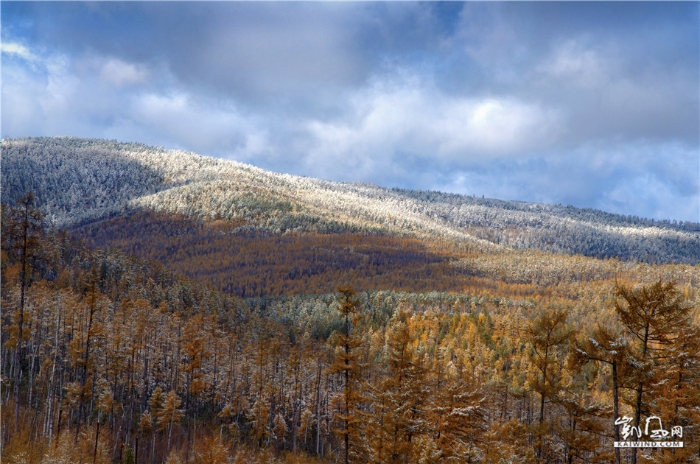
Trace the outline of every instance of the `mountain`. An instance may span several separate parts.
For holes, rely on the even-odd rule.
[[[596,210],[513,201],[505,201],[437,192],[385,188],[363,183],[340,183],[271,172],[241,163],[132,143],[62,137],[2,140],[2,202],[10,202],[30,191],[35,192],[38,204],[54,226],[73,228],[98,221],[145,211],[170,215],[175,214],[200,220],[213,219],[237,223],[237,231],[281,233],[298,232],[330,233],[347,232],[371,233],[407,237],[448,239],[482,250],[497,248],[531,249],[601,258],[611,257],[654,263],[682,263],[695,264],[700,262],[700,225],[696,223],[675,223],[611,214]]]

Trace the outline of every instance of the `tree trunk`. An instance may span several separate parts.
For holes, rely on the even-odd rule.
[[[612,369],[613,391],[613,401],[614,415],[616,421],[619,416],[619,403],[618,380],[617,365],[616,361],[611,362]],[[619,425],[615,424],[614,428],[615,442],[620,441],[620,436]],[[616,464],[621,464],[621,459],[620,448],[615,447],[615,454]]]
[[[21,365],[23,357],[22,351],[24,312],[26,287],[26,276],[28,241],[29,217],[29,204],[31,200],[28,195],[25,205],[24,216],[24,220],[22,224],[23,232],[22,254],[20,274],[20,304],[18,322],[18,326],[15,373],[15,383],[14,387],[15,399],[15,432],[17,432],[19,420],[20,398],[20,387],[22,371]]]

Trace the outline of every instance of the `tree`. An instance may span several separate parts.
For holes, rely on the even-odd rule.
[[[436,390],[432,396],[430,411],[432,417],[435,422],[433,429],[436,444],[441,451],[441,456],[448,460],[454,460],[458,462],[471,462],[477,453],[478,443],[487,427],[486,418],[487,414],[486,405],[487,398],[483,390],[472,383],[469,379],[465,379],[465,373],[463,368],[459,363],[451,369],[445,369],[447,376],[436,386]],[[442,360],[437,360],[435,364],[441,364]]]
[[[532,378],[529,387],[540,395],[540,404],[536,446],[536,454],[539,460],[543,452],[545,406],[546,402],[557,394],[560,388],[560,380],[558,370],[559,365],[557,347],[568,342],[575,332],[566,325],[567,314],[561,309],[546,309],[539,314],[530,324],[527,330],[528,340],[531,344],[533,349],[531,360],[534,367],[538,371],[538,375]]]
[[[619,416],[619,404],[621,381],[628,357],[628,342],[618,333],[609,328],[599,326],[587,339],[576,341],[569,359],[573,369],[591,361],[608,364],[611,368],[612,391],[613,397],[613,414],[616,420]],[[614,424],[614,435],[615,441],[620,441],[619,424]],[[620,448],[615,448],[615,454],[616,464],[621,463]]]
[[[673,426],[683,426],[683,435],[684,447],[680,449],[664,450],[661,457],[656,458],[659,463],[692,462],[693,456],[698,456],[700,452],[699,432],[700,426],[700,327],[687,327],[680,330],[673,344],[667,349],[659,363],[660,383],[664,383],[663,394],[657,395],[655,401],[659,416],[664,418],[664,423]]]
[[[374,461],[398,463],[412,461],[417,439],[428,432],[427,414],[429,407],[427,403],[429,391],[426,379],[426,369],[423,353],[417,353],[413,344],[415,337],[406,321],[407,317],[406,313],[400,311],[392,322],[392,328],[387,339],[388,357],[388,371],[386,377],[371,389],[374,413],[368,433],[371,454]]]
[[[657,361],[663,358],[663,351],[672,346],[679,336],[680,331],[690,325],[689,315],[691,307],[687,305],[675,282],[664,282],[660,280],[653,284],[634,288],[630,288],[616,282],[614,294],[616,298],[615,309],[626,329],[637,342],[634,360],[638,367],[635,373],[636,392],[633,402],[634,412],[633,427],[639,427],[641,415],[648,412],[644,400],[644,393],[650,393],[654,386],[654,377],[659,372],[655,369]],[[636,448],[632,448],[632,463],[636,464],[637,458]]]
[[[340,374],[343,379],[343,408],[337,416],[343,425],[341,429],[336,429],[336,433],[341,436],[344,444],[344,462],[348,464],[351,456],[350,446],[351,442],[356,442],[359,436],[357,410],[361,397],[360,393],[361,367],[357,350],[362,342],[352,329],[354,324],[358,322],[360,315],[360,304],[352,287],[342,287],[338,288],[340,294],[338,309],[343,319],[343,327],[341,332],[336,334],[336,340],[335,361],[328,368],[328,374]]]
[[[7,215],[3,214],[3,229],[2,234],[5,241],[6,251],[19,261],[20,299],[17,318],[17,331],[15,352],[14,373],[15,413],[15,427],[19,424],[20,386],[24,362],[23,347],[26,335],[24,325],[25,309],[27,288],[30,284],[31,270],[31,259],[37,256],[40,248],[39,241],[39,235],[42,229],[42,213],[36,208],[34,194],[30,192],[23,197],[17,200],[18,206],[9,210]]]
[[[177,408],[182,404],[180,397],[172,389],[165,397],[165,398],[158,423],[160,430],[164,430],[167,426],[168,430],[168,450],[170,447],[170,443],[173,425],[179,423],[184,414],[183,410]]]

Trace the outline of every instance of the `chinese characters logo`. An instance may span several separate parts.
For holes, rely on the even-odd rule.
[[[647,418],[643,430],[641,424],[638,426],[632,426],[633,418],[626,416],[616,418],[615,423],[616,426],[621,425],[620,433],[624,441],[617,441],[613,443],[616,448],[647,448],[658,447],[679,448],[683,448],[683,442],[677,440],[683,437],[683,428],[680,426],[673,426],[668,430],[664,429],[661,418],[657,416],[651,416]]]

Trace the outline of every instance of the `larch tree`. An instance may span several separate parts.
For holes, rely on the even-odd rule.
[[[645,393],[652,393],[656,383],[654,378],[661,374],[659,361],[663,359],[664,353],[678,339],[680,331],[690,325],[690,307],[677,287],[677,283],[660,280],[650,285],[646,285],[636,288],[630,288],[619,283],[615,284],[615,310],[626,329],[636,341],[635,351],[630,353],[634,358],[633,362],[638,366],[634,373],[636,387],[632,405],[634,409],[633,427],[639,427],[642,414],[649,414],[649,409],[644,400]],[[637,449],[633,447],[631,463],[637,464]]]
[[[446,375],[431,394],[430,415],[433,423],[431,428],[436,443],[441,452],[441,457],[448,461],[471,462],[478,460],[483,433],[487,430],[487,399],[484,391],[468,378],[465,370],[459,363],[455,365],[450,361],[444,370]],[[440,359],[434,364],[443,364]]]
[[[388,353],[388,371],[386,377],[371,389],[374,413],[367,433],[370,446],[370,453],[374,461],[395,463],[410,462],[413,458],[419,438],[428,432],[427,414],[429,407],[427,403],[429,390],[423,353],[417,353],[413,345],[414,337],[407,322],[405,313],[400,313],[393,324],[393,329],[388,335],[387,345]]]
[[[599,326],[588,338],[576,341],[569,359],[570,368],[579,369],[585,364],[591,361],[609,365],[611,370],[612,393],[613,399],[613,415],[616,420],[619,416],[620,409],[619,405],[620,391],[626,367],[628,347],[628,341],[619,333],[610,328]],[[614,424],[614,441],[620,441],[620,424]],[[621,464],[620,448],[615,448],[615,458],[616,464]]]
[[[663,389],[655,399],[655,403],[658,409],[658,415],[664,419],[664,424],[682,427],[684,447],[677,449],[663,449],[660,456],[655,457],[658,463],[668,464],[679,462],[692,462],[693,456],[700,456],[700,387],[700,328],[693,326],[680,329],[673,344],[669,346],[660,363],[660,375],[658,382],[663,385]]]
[[[29,335],[26,331],[24,325],[27,289],[31,282],[32,269],[31,267],[32,261],[40,252],[39,238],[43,226],[41,212],[36,208],[34,194],[30,192],[23,197],[17,200],[18,206],[7,210],[3,207],[3,219],[2,230],[4,250],[12,261],[18,261],[19,267],[18,277],[20,290],[20,297],[17,310],[16,327],[16,338],[14,368],[15,426],[19,420],[20,396],[20,386],[24,368],[24,343]]]
[[[361,399],[360,387],[362,378],[362,371],[358,349],[363,342],[353,329],[353,325],[358,322],[360,315],[360,303],[352,287],[340,287],[338,290],[340,294],[337,308],[341,315],[343,323],[341,332],[336,334],[336,346],[334,362],[328,368],[327,373],[340,375],[343,380],[343,401],[342,409],[337,416],[343,427],[335,430],[336,434],[340,436],[343,442],[344,452],[344,462],[348,464],[353,457],[358,457],[359,446],[359,418],[358,409]],[[351,444],[357,448],[351,451]]]
[[[530,388],[540,395],[540,403],[538,424],[536,436],[536,455],[539,461],[543,457],[545,429],[545,404],[558,394],[560,387],[559,362],[559,347],[569,342],[575,331],[566,324],[567,314],[563,309],[545,309],[532,321],[526,331],[528,340],[532,346],[533,352],[531,360],[536,372],[529,382]]]
[[[180,398],[175,391],[171,390],[165,397],[158,424],[159,428],[163,431],[167,426],[168,432],[168,442],[167,447],[170,448],[170,441],[171,439],[173,426],[180,422],[184,415],[184,411],[179,408],[182,402]]]

